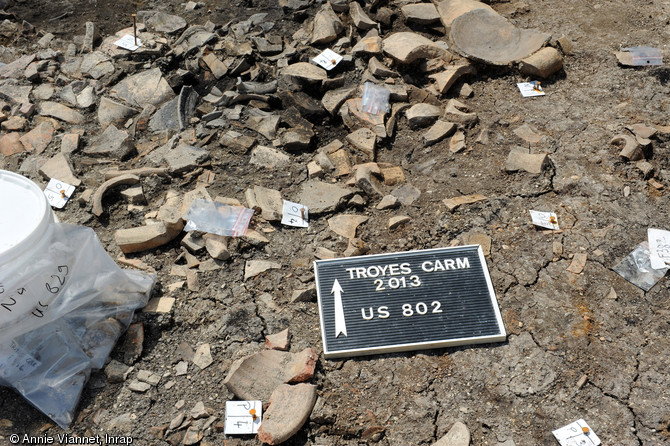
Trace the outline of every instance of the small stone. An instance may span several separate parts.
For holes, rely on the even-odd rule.
[[[406,216],[394,216],[389,219],[388,225],[388,229],[392,230],[410,221],[412,217]]]
[[[417,129],[416,128],[428,126],[438,119],[442,114],[443,112],[441,108],[427,103],[421,103],[419,104],[415,104],[405,111],[405,115],[411,128]]]
[[[552,47],[545,47],[528,57],[520,61],[519,69],[523,73],[534,77],[547,78],[558,71],[563,67],[563,62],[562,57],[559,51]]]
[[[85,55],[82,59],[80,68],[82,75],[90,77],[94,79],[100,79],[115,72],[115,67],[110,57],[101,51],[96,51]]]
[[[295,385],[281,385],[274,390],[270,398],[270,407],[264,412],[263,422],[259,428],[258,433],[259,440],[266,444],[277,445],[286,441],[299,431],[309,417],[317,400],[316,385],[303,383]]]
[[[535,144],[539,143],[544,136],[540,134],[533,128],[529,124],[524,124],[516,129],[512,132],[524,141],[531,144]]]
[[[328,91],[324,94],[321,102],[324,107],[330,114],[334,116],[338,113],[339,109],[345,101],[353,96],[358,89],[355,87],[344,87],[342,88]]]
[[[461,422],[456,422],[445,436],[438,440],[433,446],[469,446],[471,439],[470,433],[466,425]]]
[[[329,43],[335,40],[344,30],[344,26],[338,17],[334,12],[330,4],[326,3],[321,8],[314,18],[313,31],[311,39],[311,43],[316,45]]]
[[[318,355],[313,348],[307,348],[298,353],[292,353],[273,350],[264,350],[260,352],[237,360],[232,364],[225,381],[226,387],[239,398],[243,400],[249,400],[258,399],[262,401],[269,401],[272,393],[278,386],[285,383],[289,384],[305,382],[313,377]],[[263,371],[261,380],[258,372]]]
[[[245,264],[244,280],[255,277],[260,274],[271,269],[281,269],[281,264],[275,262],[264,260],[248,260]]]
[[[20,139],[26,150],[40,155],[47,147],[53,138],[54,128],[52,124],[47,121],[43,121],[29,132],[23,135]]]
[[[389,167],[381,167],[380,169],[384,184],[388,186],[392,186],[398,184],[404,183],[406,180],[405,175],[402,168],[398,166],[393,166]]]
[[[187,374],[188,367],[188,363],[185,361],[179,361],[175,366],[175,375],[178,376],[182,376]]]
[[[189,415],[193,419],[197,419],[204,418],[209,416],[209,412],[206,408],[203,401],[200,401],[196,403],[196,404],[191,410]]]
[[[585,266],[587,259],[587,253],[578,253],[574,255],[571,263],[567,269],[570,272],[574,274],[580,274],[583,270]]]
[[[291,303],[298,302],[309,302],[313,301],[316,296],[316,289],[314,285],[306,289],[300,289],[294,290],[291,296],[290,301]]]
[[[209,53],[202,57],[203,64],[206,64],[216,79],[220,79],[227,74],[228,68],[221,60],[212,53]]]
[[[376,135],[371,129],[363,128],[355,131],[346,136],[346,141],[348,142],[356,149],[364,153],[369,160],[374,160],[376,155]]]
[[[186,20],[178,16],[165,13],[165,12],[160,11],[154,13],[147,19],[144,20],[149,30],[161,33],[171,34],[175,34],[186,28],[187,25]]]
[[[546,167],[550,165],[550,159],[546,153],[536,154],[531,154],[522,148],[517,149],[512,149],[507,158],[505,164],[505,170],[508,172],[514,172],[522,170],[534,174],[540,174],[544,169]]]
[[[351,51],[353,56],[360,57],[367,55],[382,55],[382,47],[383,43],[381,37],[375,35],[373,36],[368,36],[363,38],[358,41]]]
[[[478,121],[478,117],[476,113],[469,113],[466,105],[454,99],[448,101],[443,117],[448,120],[453,121],[467,125],[472,125]]]
[[[392,209],[398,207],[400,204],[398,200],[395,196],[391,195],[385,195],[382,199],[377,205],[376,208],[379,210]]]
[[[381,138],[387,137],[384,121],[385,121],[386,110],[382,109],[377,113],[369,113],[363,110],[362,102],[362,98],[354,98],[346,101],[340,108],[339,113],[345,125],[351,130],[356,130],[362,128],[368,128]]]
[[[397,77],[398,75],[396,72],[390,69],[381,62],[375,57],[371,57],[368,65],[368,69],[372,75],[376,77],[381,78]]]
[[[552,253],[559,258],[562,256],[563,252],[563,244],[559,241],[553,241],[552,244]]]
[[[317,215],[335,211],[341,205],[349,198],[353,195],[353,191],[347,188],[343,188],[337,185],[327,183],[313,179],[301,184],[300,191],[298,194],[297,202],[302,204],[309,209],[310,215]]]
[[[440,21],[440,16],[435,6],[431,3],[415,3],[402,6],[401,10],[408,23],[415,23],[421,25],[429,25]]]
[[[173,431],[178,429],[181,426],[185,419],[185,413],[182,411],[177,414],[170,422],[168,429]]]
[[[265,337],[265,344],[268,349],[283,351],[287,351],[289,347],[290,340],[290,336],[289,329],[287,328],[282,331]]]
[[[250,163],[259,166],[270,169],[274,169],[287,166],[290,162],[290,156],[274,148],[265,146],[257,146],[251,151]]]
[[[349,239],[354,238],[356,234],[357,227],[368,220],[369,218],[365,216],[349,214],[343,214],[330,218],[328,221],[329,228],[337,234]]]
[[[332,259],[337,257],[337,254],[333,251],[323,247],[318,247],[315,251],[314,256],[318,259],[324,260],[325,259]]]
[[[114,158],[118,160],[122,160],[129,156],[134,149],[128,132],[117,128],[113,125],[109,125],[104,132],[93,141],[90,146],[83,150],[85,154],[92,156]]]
[[[185,434],[183,439],[183,443],[185,446],[189,446],[198,444],[202,439],[205,434],[196,426],[189,426]]]
[[[584,375],[581,376],[577,383],[577,387],[578,389],[582,389],[588,380],[588,376],[584,374]]]
[[[440,94],[444,94],[461,78],[469,74],[475,74],[476,70],[474,66],[470,64],[459,64],[461,65],[449,66],[445,71],[428,76],[435,81],[437,89]]]
[[[635,167],[641,171],[643,175],[643,179],[647,179],[654,175],[654,166],[649,162],[645,160],[640,160],[635,163]]]
[[[64,105],[50,101],[44,101],[39,104],[39,111],[41,115],[55,118],[71,124],[82,124],[86,121],[83,115]]]
[[[266,188],[259,186],[254,186],[253,190],[248,188],[245,192],[245,197],[249,208],[261,211],[261,217],[268,221],[279,221],[282,219],[283,207],[283,199],[280,192],[277,190]]]
[[[403,205],[408,206],[412,205],[421,195],[421,191],[417,188],[409,184],[407,184],[395,189],[391,192]]]
[[[453,153],[458,153],[466,148],[465,142],[465,133],[459,130],[452,136],[449,142],[449,150]]]
[[[18,116],[11,116],[1,124],[1,127],[5,132],[20,131],[25,130],[27,121],[26,118]]]
[[[117,96],[125,101],[132,106],[140,107],[144,107],[149,104],[157,106],[175,97],[175,93],[163,77],[159,68],[153,68],[153,69],[138,73],[125,78],[111,89],[116,92]]]
[[[76,133],[69,133],[63,135],[61,141],[61,153],[66,154],[70,154],[75,152],[79,149],[80,141],[80,135]]]
[[[485,234],[477,232],[473,232],[463,236],[463,245],[480,245],[485,256],[489,256],[491,251],[491,246],[492,242],[490,237]]]
[[[125,433],[130,433],[135,429],[138,416],[135,414],[125,413],[118,416],[107,422],[105,426],[106,430],[111,431],[119,431]]]
[[[157,386],[161,380],[161,376],[155,373],[151,372],[147,370],[140,370],[137,375],[137,380],[148,384],[152,386]]]
[[[143,309],[142,311],[148,313],[170,313],[175,302],[175,298],[167,297],[160,297],[158,298],[152,298]]]
[[[137,393],[144,393],[148,391],[151,387],[148,383],[142,382],[136,380],[132,380],[128,385],[129,390],[130,390]]]
[[[571,55],[574,50],[574,46],[573,42],[566,36],[564,35],[557,39],[557,42],[560,48],[564,55]]]
[[[50,159],[40,167],[39,172],[46,180],[53,178],[78,187],[82,181],[75,177],[71,163],[65,154],[59,153]]]
[[[9,133],[6,133],[0,137],[0,154],[6,156],[10,156],[24,151],[25,149],[23,145],[20,140],[21,135],[17,132],[13,132]]]
[[[398,32],[391,35],[383,40],[383,51],[388,55],[400,63],[407,64],[419,59],[433,58],[448,55],[448,53],[443,47],[427,38],[412,32]]]
[[[327,78],[327,74],[325,70],[312,64],[305,62],[298,62],[280,70],[280,75],[294,77],[304,81],[315,82],[321,82]]]
[[[121,383],[125,381],[132,368],[126,365],[115,360],[111,360],[109,364],[105,367],[104,372],[108,382],[113,383]]]
[[[423,137],[425,146],[429,146],[434,144],[440,141],[454,133],[456,129],[456,124],[452,122],[445,121],[440,119],[434,123],[429,130],[425,133]]]
[[[617,294],[614,288],[612,287],[610,287],[609,294],[608,292],[607,299],[613,300],[617,300],[618,298]]]
[[[131,116],[138,113],[138,110],[107,98],[103,96],[98,107],[97,118],[100,125],[103,130],[110,124],[114,123],[118,124],[125,121]]]
[[[196,349],[192,362],[201,369],[205,369],[206,368],[213,363],[213,359],[210,352],[210,344],[206,343],[201,345]]]
[[[229,259],[231,255],[228,246],[228,237],[215,234],[205,234],[202,238],[205,242],[205,247],[208,253],[212,258],[220,260],[225,260]]]
[[[168,164],[170,172],[177,175],[193,170],[201,164],[209,159],[210,155],[207,149],[185,144],[180,144],[168,152],[163,158]]]
[[[488,199],[487,197],[480,194],[474,194],[472,195],[465,195],[457,197],[446,199],[442,201],[452,213],[455,209],[464,204],[469,204]]]
[[[125,335],[124,336],[122,345],[120,349],[123,353],[123,361],[127,364],[131,364],[138,360],[142,354],[143,350],[144,334],[144,328],[143,323],[139,322],[130,325]]]
[[[308,178],[323,178],[324,176],[324,172],[320,165],[316,162],[312,161],[307,164]]]
[[[372,20],[363,10],[361,6],[356,2],[350,2],[349,7],[349,12],[353,23],[357,28],[362,30],[366,30],[377,27],[377,23]]]

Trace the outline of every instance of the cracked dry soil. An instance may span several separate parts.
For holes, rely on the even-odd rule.
[[[309,421],[286,445],[428,445],[444,435],[458,419],[470,428],[473,445],[495,445],[512,439],[517,446],[556,444],[551,431],[583,417],[606,445],[670,445],[670,308],[667,278],[645,293],[610,270],[643,239],[649,226],[669,229],[667,190],[670,185],[670,136],[661,133],[654,138],[652,163],[663,190],[651,187],[632,163],[624,162],[608,141],[628,125],[643,123],[655,126],[668,126],[668,67],[622,68],[612,53],[622,46],[647,45],[666,51],[670,28],[670,3],[659,0],[641,1],[530,0],[493,3],[494,8],[518,26],[567,36],[575,45],[561,72],[542,82],[547,96],[523,100],[514,84],[528,79],[507,68],[480,67],[478,75],[467,78],[475,94],[466,104],[479,115],[479,124],[466,130],[467,151],[452,155],[444,142],[425,149],[414,142],[421,136],[400,119],[395,136],[380,147],[377,161],[403,166],[408,182],[422,191],[419,200],[400,209],[412,222],[390,232],[385,223],[398,211],[374,209],[375,202],[344,210],[371,217],[357,232],[375,254],[447,246],[473,233],[484,233],[492,239],[488,265],[509,336],[507,342],[335,360],[320,358],[315,379],[320,397]],[[322,352],[317,302],[289,303],[290,294],[311,274],[315,247],[323,246],[341,254],[347,241],[329,231],[326,216],[312,220],[307,230],[274,225],[267,249],[240,247],[221,270],[201,274],[199,292],[179,290],[172,315],[138,314],[146,333],[144,352],[134,367],[160,373],[171,371],[179,359],[175,348],[184,341],[193,347],[210,342],[215,363],[203,371],[193,368],[169,390],[160,385],[145,394],[134,394],[122,384],[89,385],[84,392],[72,434],[101,433],[91,414],[101,408],[109,411],[108,419],[128,412],[138,415],[132,434],[137,445],[168,444],[154,437],[149,428],[167,423],[178,413],[174,403],[184,399],[188,410],[200,400],[222,419],[226,400],[233,398],[222,383],[233,360],[262,349],[264,337],[288,327],[292,334],[291,352],[313,346]],[[266,12],[288,38],[316,9],[316,3],[304,12],[286,13],[270,2],[250,0],[231,4],[206,0],[204,8],[186,14],[178,1],[56,1],[48,2],[20,1],[9,10],[46,32],[65,38],[82,33],[85,20],[96,22],[105,36],[127,26],[129,10],[155,8],[182,15],[190,24],[244,19],[257,12]],[[271,174],[248,165],[246,155],[231,154],[212,143],[212,169],[217,176],[209,194],[243,198],[244,189],[258,185],[277,189],[290,199],[304,180],[311,152],[294,154],[292,168]],[[141,216],[129,212],[119,199],[108,199],[108,219],[95,219],[74,201],[56,215],[64,222],[92,226],[113,258],[121,254],[112,232],[141,223]],[[544,136],[532,149],[549,153],[553,166],[539,176],[504,172],[503,164],[511,147],[525,144],[512,131],[527,123]],[[0,417],[13,421],[13,432],[40,434],[48,419],[10,390],[0,389]],[[169,269],[181,252],[178,240],[161,248],[133,255],[158,269],[158,295],[168,295]],[[162,201],[168,189],[192,190],[194,179],[189,177],[158,180],[145,189],[150,203]],[[339,118],[328,118],[318,127],[316,148],[347,135]],[[244,260],[269,258],[284,267],[243,282]],[[556,211],[561,232],[539,230],[530,224],[528,209]],[[450,213],[441,202],[444,198],[477,193],[488,198]],[[201,444],[258,445],[254,437],[232,438],[211,430]],[[580,275],[566,271],[574,254],[587,254],[586,266]],[[255,298],[266,292],[275,297],[276,310]],[[74,156],[75,170],[83,175],[89,168]],[[392,30],[407,29],[400,15],[394,19]],[[422,88],[426,80],[409,74],[411,82]],[[350,84],[361,78],[361,70],[351,70]],[[474,142],[483,129],[489,137],[485,143]],[[95,372],[91,382],[104,382],[104,374]],[[382,2],[397,11],[402,2]],[[589,378],[581,388],[577,383],[584,374]],[[74,13],[49,22],[69,9]],[[96,183],[101,174],[86,172]],[[117,346],[111,357],[122,358]]]

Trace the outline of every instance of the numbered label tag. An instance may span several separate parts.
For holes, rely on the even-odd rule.
[[[297,227],[308,227],[308,208],[303,205],[285,200],[283,202],[283,214],[281,223],[285,225]]]
[[[63,208],[75,190],[75,187],[62,181],[57,180],[52,178],[44,191],[46,197],[52,207],[59,209]]]
[[[529,210],[533,224],[537,226],[549,229],[558,230],[560,229],[557,220],[557,215],[552,212],[546,212],[531,210]]]
[[[224,433],[227,435],[244,434],[256,434],[261,423],[262,415],[262,401],[227,401],[226,403]]]
[[[670,263],[670,231],[652,228],[648,228],[648,238],[650,253],[650,262],[653,269],[662,269],[667,268]]]
[[[600,440],[583,419],[580,419],[576,421],[552,432],[555,437],[559,442],[561,446],[597,446],[601,444]]]
[[[133,35],[126,34],[120,39],[113,43],[120,47],[128,50],[133,51],[137,50],[142,44],[141,40],[138,37],[136,45],[135,43],[135,39]]]
[[[334,68],[343,58],[343,57],[328,48],[321,53],[312,60],[325,69],[330,70]]]
[[[544,96],[545,94],[541,86],[539,81],[530,81],[532,82],[517,83],[517,87],[518,87],[523,97],[529,97]]]

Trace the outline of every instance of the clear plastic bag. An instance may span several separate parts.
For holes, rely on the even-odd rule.
[[[123,270],[109,257],[91,228],[52,223],[41,253],[29,262],[11,266],[11,274],[0,270],[0,362],[0,385],[14,388],[32,404],[63,428],[67,428],[72,421],[82,391],[92,369],[102,368],[106,359],[120,336],[128,326],[135,310],[146,305],[155,281],[155,276],[128,270]],[[12,311],[13,302],[28,304],[32,311]]]
[[[389,111],[389,106],[390,90],[384,87],[376,85],[370,82],[366,82],[364,85],[364,90],[361,103],[363,111],[372,114],[385,113]]]
[[[642,242],[627,256],[612,269],[625,279],[645,291],[649,291],[660,279],[664,277],[669,268],[654,269],[651,264],[649,247],[648,242]]]
[[[251,218],[254,212],[253,210],[240,206],[231,206],[211,201],[200,199],[195,199],[184,217],[188,221],[184,228],[185,231],[198,231],[216,234],[223,236],[241,236],[245,235]]]

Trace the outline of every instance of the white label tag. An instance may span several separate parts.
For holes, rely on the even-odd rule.
[[[133,51],[137,50],[142,44],[141,40],[138,37],[136,45],[135,43],[135,39],[133,35],[126,34],[120,39],[113,43],[120,47],[128,50]]]
[[[243,434],[256,434],[261,423],[262,417],[262,401],[227,401],[226,406],[225,415],[224,434],[228,435]]]
[[[325,69],[330,70],[336,66],[344,58],[330,49],[326,49],[312,60]]]
[[[648,228],[648,238],[650,254],[650,260],[652,268],[657,269],[662,269],[667,268],[670,263],[670,231],[652,228]]]
[[[541,86],[539,81],[530,81],[532,82],[517,83],[517,87],[518,87],[523,97],[529,97],[544,96],[545,94]]]
[[[540,227],[556,230],[560,229],[557,220],[557,215],[552,212],[546,212],[531,210],[529,210],[533,224]]]
[[[597,446],[601,444],[600,440],[583,419],[580,419],[576,421],[552,432],[555,437],[559,442],[561,446]]]
[[[308,227],[308,208],[300,204],[284,200],[283,203],[283,214],[281,223],[288,226],[301,227]]]
[[[6,344],[0,344],[0,376],[7,378],[11,377],[14,380],[20,379],[28,375],[42,364],[42,363],[24,352],[14,340],[13,340]]]
[[[51,178],[44,191],[45,196],[52,207],[59,209],[63,208],[75,190],[75,187],[67,183]]]

